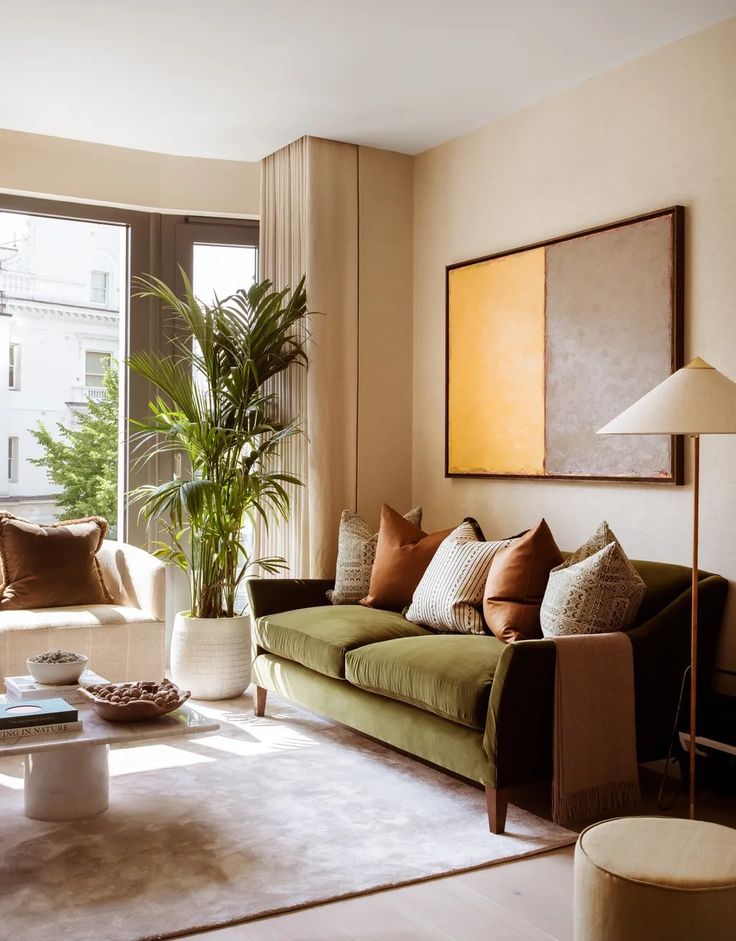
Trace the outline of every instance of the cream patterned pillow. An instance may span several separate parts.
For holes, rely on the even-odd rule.
[[[489,569],[495,553],[510,543],[512,539],[490,542],[483,541],[477,522],[468,519],[464,521],[441,543],[415,591],[406,616],[409,621],[423,625],[439,632],[486,634],[484,620],[480,610]]]
[[[593,536],[564,562],[551,571],[540,614],[542,631],[545,637],[603,633],[625,629],[633,624],[646,590],[646,586],[605,521]]]
[[[341,515],[339,530],[335,588],[327,592],[328,599],[335,605],[350,604],[358,604],[369,592],[371,572],[375,558],[378,535],[361,516],[345,509]],[[404,515],[404,519],[416,526],[421,528],[422,514],[422,507],[416,507]]]

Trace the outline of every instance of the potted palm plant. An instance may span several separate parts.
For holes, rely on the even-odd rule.
[[[208,305],[196,299],[186,275],[181,299],[164,282],[152,277],[137,279],[141,297],[154,298],[173,314],[176,331],[172,352],[164,356],[142,351],[127,358],[128,368],[149,381],[157,391],[145,420],[133,422],[132,443],[140,461],[147,462],[162,454],[181,455],[182,471],[164,482],[142,486],[132,494],[149,524],[159,530],[151,548],[158,557],[181,568],[188,577],[191,609],[176,615],[172,639],[171,664],[174,681],[192,691],[194,698],[219,699],[239,695],[250,682],[250,625],[238,606],[238,588],[256,565],[272,574],[287,566],[282,558],[254,558],[249,537],[255,521],[289,516],[289,488],[300,484],[299,479],[278,469],[278,454],[285,440],[299,432],[298,416],[284,416],[277,395],[269,388],[269,380],[290,366],[307,364],[302,330],[295,329],[308,315],[303,278],[294,290],[275,291],[267,280]]]

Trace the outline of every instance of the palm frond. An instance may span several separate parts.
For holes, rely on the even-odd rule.
[[[282,466],[282,447],[292,436],[302,433],[298,415],[285,419],[270,380],[284,370],[307,366],[308,313],[304,277],[293,290],[277,290],[266,280],[207,304],[196,298],[191,284],[182,270],[183,292],[181,298],[159,278],[136,279],[140,296],[157,301],[177,322],[171,353],[162,356],[146,351],[130,355],[126,364],[156,389],[145,418],[131,422],[131,447],[137,463],[146,464],[161,454],[180,453],[187,459],[183,477],[141,487],[130,496],[140,507],[140,515],[164,537],[151,543],[154,553],[188,572],[194,614],[204,617],[233,614],[236,589],[254,565],[272,574],[288,566],[285,560],[276,558],[252,559],[242,533],[245,523],[262,519],[267,527],[274,518],[289,518],[291,489],[303,484],[294,469]]]

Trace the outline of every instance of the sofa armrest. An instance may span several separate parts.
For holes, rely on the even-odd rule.
[[[316,579],[255,578],[247,580],[247,590],[251,615],[254,621],[263,616],[301,608],[313,607],[330,604],[325,593],[334,587],[334,580]]]
[[[138,608],[151,615],[158,621],[166,621],[166,568],[165,564],[143,549],[121,542],[105,540],[97,555],[102,569],[104,581],[116,604]]]
[[[484,746],[496,778],[494,786],[498,789],[516,785],[550,773],[552,767],[554,692],[556,657],[554,641],[544,639],[510,643],[501,655],[492,686],[484,736]],[[639,763],[666,757],[684,671],[690,661],[690,622],[691,592],[689,588],[654,616],[628,633],[632,643],[636,705],[637,750]],[[699,616],[700,690],[705,691],[713,664],[729,583],[718,575],[707,575],[699,581]]]
[[[553,712],[556,653],[554,642],[541,639],[509,643],[501,656],[492,684],[484,738],[484,747],[496,776],[494,787],[498,789],[510,787],[550,774],[552,761]]]
[[[630,631],[629,636],[633,646],[638,756],[640,763],[666,757],[685,670],[690,662],[691,608],[692,591],[688,589],[650,619]],[[699,690],[704,694],[710,683],[729,583],[719,575],[707,575],[700,578],[698,611],[699,629]]]

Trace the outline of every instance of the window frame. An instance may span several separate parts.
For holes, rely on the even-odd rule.
[[[130,287],[134,278],[146,274],[160,278],[181,294],[183,287],[179,264],[191,280],[194,244],[247,244],[259,248],[259,220],[255,218],[186,215],[38,197],[0,193],[0,211],[80,221],[108,223],[124,227],[126,235],[126,268],[118,273],[120,285],[120,314],[124,324],[118,356],[121,366],[132,353],[145,350],[155,353],[169,353],[171,339],[179,334],[170,312],[164,311],[153,298],[140,298]],[[118,539],[144,547],[151,539],[144,522],[139,520],[137,506],[131,506],[125,495],[143,484],[155,484],[173,475],[173,457],[167,453],[143,464],[133,458],[128,430],[130,421],[147,417],[149,401],[154,397],[154,388],[145,380],[122,367],[120,373],[120,433],[122,442],[118,474],[119,503],[118,520]]]
[[[178,216],[171,214],[162,216],[161,223],[161,277],[167,285],[171,285],[179,296],[183,295],[184,289],[183,271],[191,284],[193,281],[194,244],[227,245],[244,245],[256,248],[260,253],[260,219],[240,217]],[[164,454],[159,457],[159,479],[168,479],[181,472],[182,455]],[[170,314],[163,319],[162,347],[165,352],[172,352],[172,342],[181,338],[181,328]]]
[[[169,284],[174,284],[178,294],[184,290],[181,269],[191,282],[193,278],[193,257],[195,244],[222,245],[240,245],[260,248],[259,240],[260,224],[258,219],[212,217],[202,216],[165,216],[162,221],[162,265],[163,279]]]
[[[119,273],[126,289],[121,291],[120,315],[124,325],[121,335],[119,357],[121,362],[134,351],[146,349],[156,352],[161,347],[162,317],[159,308],[151,299],[137,297],[127,289],[133,277],[147,273],[158,274],[159,257],[160,214],[111,206],[0,193],[0,211],[85,222],[98,222],[116,225],[124,229],[126,268]],[[151,391],[146,381],[121,370],[120,385],[120,428],[122,443],[118,468],[119,503],[118,508],[118,538],[143,547],[149,536],[138,519],[137,508],[131,507],[125,497],[128,492],[143,484],[157,482],[158,470],[155,462],[142,466],[132,461],[128,429],[130,419],[142,418],[146,413]]]

